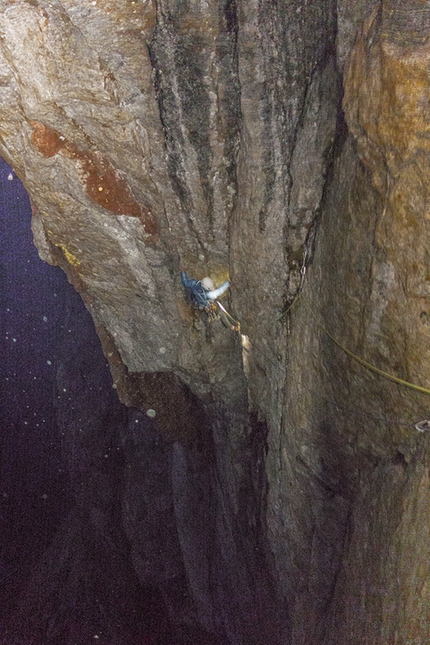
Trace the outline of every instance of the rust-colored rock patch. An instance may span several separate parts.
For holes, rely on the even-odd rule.
[[[79,178],[88,197],[99,206],[117,215],[126,215],[140,218],[146,233],[152,236],[157,233],[157,225],[148,208],[138,203],[133,194],[127,182],[115,168],[108,158],[99,152],[79,149],[77,145],[67,139],[54,129],[38,121],[32,121],[31,124],[33,128],[32,143],[44,157],[49,158],[61,152],[67,157],[75,161]]]

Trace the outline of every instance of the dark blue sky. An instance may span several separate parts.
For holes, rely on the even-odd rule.
[[[72,289],[61,269],[41,261],[34,245],[30,224],[31,210],[28,196],[22,184],[7,164],[0,158],[0,359],[1,389],[0,410],[3,433],[9,438],[3,448],[10,454],[3,454],[2,484],[6,483],[6,490],[0,491],[8,496],[8,471],[18,459],[23,467],[27,466],[27,475],[35,485],[44,478],[44,465],[52,473],[50,438],[55,429],[54,406],[55,397],[54,390],[55,371],[59,333],[64,320],[64,302],[67,289]],[[36,470],[30,467],[35,460],[42,462]]]
[[[70,301],[79,312],[79,325],[83,318],[93,330],[90,317],[78,295],[68,282],[62,270],[41,261],[34,245],[30,223],[31,209],[28,196],[22,184],[7,164],[0,158],[0,432],[1,463],[0,480],[0,594],[5,590],[11,597],[28,574],[33,564],[49,542],[58,523],[67,511],[70,503],[67,482],[67,471],[58,436],[56,401],[59,395],[56,384],[57,363],[67,334],[74,336],[77,332],[70,314]],[[94,344],[99,344],[94,330]]]

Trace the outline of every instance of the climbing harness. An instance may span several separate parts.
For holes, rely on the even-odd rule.
[[[214,301],[211,301],[203,310],[207,315],[210,320],[215,320],[217,317],[217,309],[216,305]]]

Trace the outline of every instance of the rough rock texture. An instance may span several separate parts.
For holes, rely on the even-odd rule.
[[[337,323],[331,322],[333,333],[351,349],[374,365],[413,384],[429,387],[430,379],[427,314],[430,293],[428,248],[430,229],[427,201],[429,164],[427,135],[428,129],[429,50],[428,33],[430,10],[417,2],[406,3],[389,2],[377,7],[365,21],[354,48],[345,80],[344,107],[349,127],[356,140],[358,153],[365,167],[358,167],[352,183],[339,168],[339,185],[343,187],[333,205],[333,211],[339,211],[339,204],[350,221],[348,238],[340,233],[345,245],[340,254],[338,275],[344,281],[349,272],[344,265],[347,261],[358,277],[354,283],[347,277],[348,293],[331,301],[332,316],[337,315]],[[332,607],[328,643],[362,642],[381,643],[424,643],[430,640],[429,534],[429,439],[414,424],[428,418],[428,396],[361,373],[350,379],[343,399],[376,417],[392,419],[390,424],[370,419],[348,420],[345,438],[355,451],[349,465],[356,470],[356,488],[349,524],[348,544]],[[331,234],[328,223],[325,235]]]
[[[428,72],[430,11],[417,0],[354,3],[319,0],[279,2],[113,2],[17,0],[0,8],[0,151],[24,181],[34,205],[33,232],[42,258],[63,267],[93,316],[121,400],[137,410],[123,436],[125,466],[121,508],[116,509],[114,544],[127,543],[133,568],[124,570],[161,595],[172,625],[195,625],[218,643],[373,644],[430,641],[428,440],[414,425],[429,416],[426,395],[371,373],[348,356],[329,336],[383,371],[424,387],[429,384],[428,337]],[[183,297],[178,271],[180,260],[191,276],[233,280],[225,305],[241,322],[245,340],[190,309]],[[133,422],[149,408],[154,409],[159,440]],[[53,544],[49,562],[63,556]]]

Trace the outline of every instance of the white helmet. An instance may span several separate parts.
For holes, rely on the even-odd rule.
[[[206,277],[202,279],[201,284],[206,291],[210,291],[214,289],[214,285],[212,279],[208,277]]]

